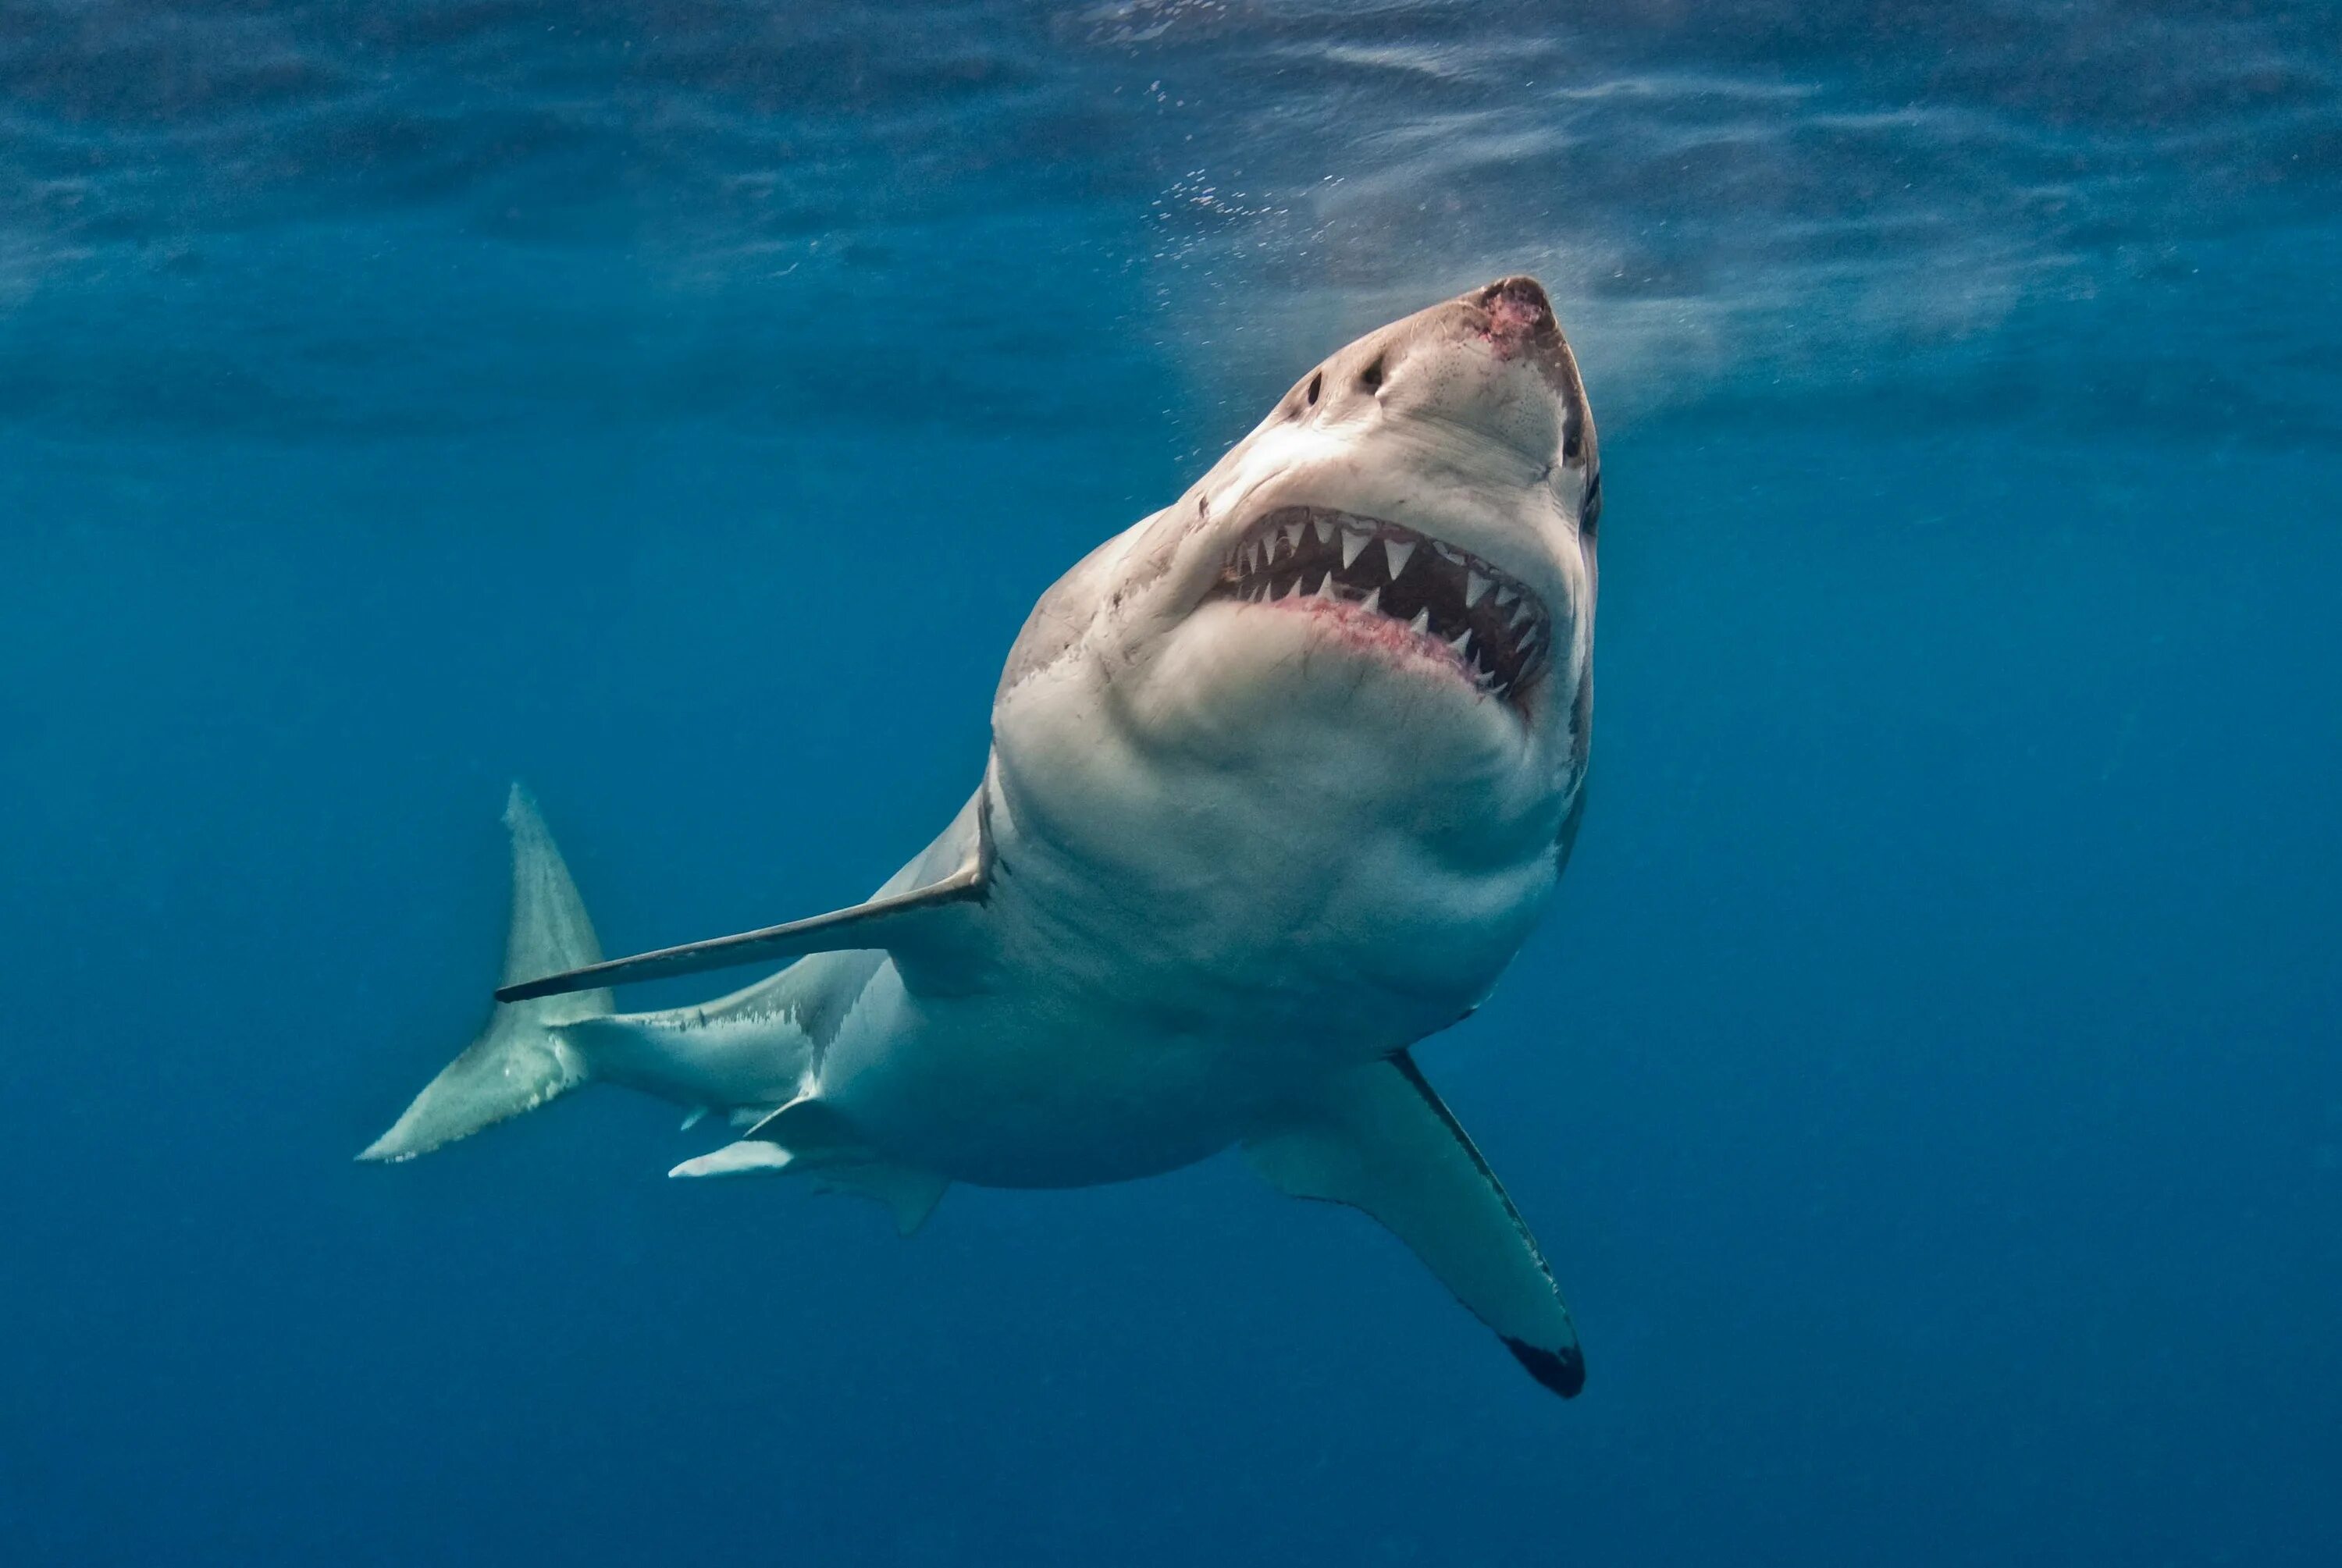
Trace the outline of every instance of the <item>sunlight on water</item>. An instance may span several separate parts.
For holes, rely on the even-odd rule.
[[[1882,383],[1990,399],[2021,382],[2047,411],[2118,375],[2147,417],[2188,424],[2207,393],[2287,432],[2331,431],[2333,328],[2266,344],[2255,300],[2317,286],[2340,126],[2331,38],[2316,8],[1751,5],[1705,9],[1429,5],[1354,7],[1235,4],[890,10],[680,5],[528,21],[506,6],[288,7],[198,19],[133,5],[37,8],[0,58],[11,156],[0,173],[0,295],[13,304],[5,364],[12,406],[38,419],[445,426],[461,400],[530,401],[543,418],[870,414],[888,394],[867,364],[871,315],[905,311],[945,419],[1076,417],[1056,379],[1106,355],[1170,357],[1212,395],[1250,404],[1317,343],[1504,269],[1536,270],[1557,286],[1619,412],[1678,406],[1736,384],[1872,395]],[[49,349],[68,333],[80,351],[68,376]]]

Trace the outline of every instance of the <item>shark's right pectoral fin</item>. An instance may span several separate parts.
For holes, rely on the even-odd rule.
[[[1566,1399],[1578,1393],[1585,1376],[1575,1327],[1536,1242],[1476,1147],[1405,1052],[1390,1060],[1344,1072],[1243,1145],[1248,1160],[1275,1185],[1290,1195],[1345,1203],[1366,1212],[1403,1240],[1465,1305],[1494,1330],[1537,1382]]]

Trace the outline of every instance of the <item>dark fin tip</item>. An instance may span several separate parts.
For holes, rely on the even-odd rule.
[[[1575,1344],[1556,1352],[1542,1349],[1513,1338],[1500,1336],[1508,1350],[1537,1383],[1566,1399],[1576,1396],[1584,1387],[1585,1371],[1582,1353]]]

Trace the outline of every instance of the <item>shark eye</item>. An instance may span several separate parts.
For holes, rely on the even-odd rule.
[[[1359,385],[1366,390],[1371,392],[1377,390],[1382,384],[1384,377],[1384,360],[1378,356],[1361,371]]]
[[[1313,375],[1306,391],[1306,399],[1307,405],[1314,407],[1318,401],[1322,390],[1323,374],[1321,371]]]

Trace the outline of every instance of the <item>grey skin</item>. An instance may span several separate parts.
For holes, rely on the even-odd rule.
[[[1576,363],[1538,284],[1506,278],[1371,333],[1321,364],[1178,501],[1098,547],[1041,597],[1011,651],[994,702],[991,752],[979,787],[945,831],[862,906],[606,964],[560,855],[525,795],[513,794],[515,900],[500,1001],[482,1034],[362,1157],[403,1161],[594,1080],[621,1084],[727,1120],[742,1135],[675,1169],[678,1177],[790,1173],[886,1202],[907,1235],[954,1181],[1006,1187],[1081,1186],[1166,1172],[1235,1146],[1281,1191],[1362,1208],[1405,1241],[1546,1388],[1571,1396],[1584,1380],[1577,1338],[1541,1252],[1487,1164],[1416,1068],[1410,1048],[1478,1006],[1541,914],[1569,856],[1586,797],[1600,480],[1595,430]],[[746,989],[695,1007],[618,1014],[611,985],[783,958],[796,962]]]

